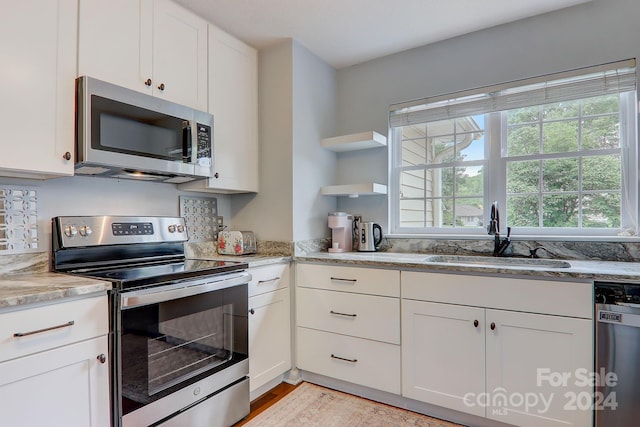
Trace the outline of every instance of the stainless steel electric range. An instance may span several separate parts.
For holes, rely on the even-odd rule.
[[[184,220],[176,217],[68,216],[52,218],[53,267],[55,271],[112,281],[113,288],[110,294],[110,348],[112,425],[117,427],[142,426],[214,426],[227,427],[249,414],[248,358],[248,282],[247,263],[184,259],[184,243],[188,238]]]

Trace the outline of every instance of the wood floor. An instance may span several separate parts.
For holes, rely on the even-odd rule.
[[[250,408],[250,414],[244,419],[233,426],[234,427],[238,427],[243,425],[256,416],[277,402],[297,387],[293,385],[283,382],[251,403]]]

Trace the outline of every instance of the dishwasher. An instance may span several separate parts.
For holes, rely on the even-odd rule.
[[[596,351],[595,358],[596,364],[595,376],[595,427],[630,427],[639,425],[640,413],[640,284],[601,282],[596,282],[594,291],[596,323],[595,328]]]

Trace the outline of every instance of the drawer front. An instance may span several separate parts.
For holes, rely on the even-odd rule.
[[[396,298],[305,288],[297,288],[297,322],[299,326],[396,344],[400,344],[400,300]]]
[[[402,298],[411,299],[518,311],[565,316],[587,318],[591,319],[593,310],[593,283],[587,283],[528,279],[518,278],[414,272],[402,272]]]
[[[248,292],[249,297],[289,287],[290,281],[290,270],[289,263],[283,263],[281,264],[277,264],[251,268],[247,271],[252,275],[252,279],[249,283]]]
[[[296,286],[377,295],[395,297],[399,297],[400,293],[400,272],[395,270],[388,270],[372,268],[366,268],[330,265],[302,264],[298,263],[296,273]]]
[[[304,328],[298,326],[298,342],[297,346],[298,368],[311,372],[381,390],[400,395],[400,346],[389,344]]]
[[[108,334],[108,316],[107,295],[99,297],[95,297],[63,302],[0,314],[0,362],[64,345]],[[24,334],[16,337],[15,334]]]

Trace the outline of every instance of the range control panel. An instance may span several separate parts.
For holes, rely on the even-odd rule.
[[[60,247],[100,246],[105,245],[141,243],[174,242],[188,241],[188,236],[184,218],[178,217],[135,217],[113,216],[88,216],[84,217],[54,217],[52,228],[54,236]]]

